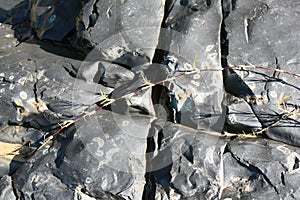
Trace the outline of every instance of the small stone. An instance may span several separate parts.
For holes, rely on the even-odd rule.
[[[93,182],[92,178],[88,177],[87,177],[85,181],[88,185],[90,183]]]
[[[28,96],[26,92],[25,91],[21,91],[19,95],[21,99],[26,100]]]

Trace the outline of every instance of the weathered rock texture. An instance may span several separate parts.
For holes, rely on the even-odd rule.
[[[291,72],[299,73],[299,50],[298,52],[299,43],[297,39],[300,35],[298,11],[300,6],[298,1],[288,1],[236,1],[230,8],[230,14],[225,20],[226,29],[229,43],[227,60],[229,65],[243,65],[248,62],[254,65],[278,69],[278,71],[268,71],[260,69],[242,70],[235,70],[232,75],[236,75],[240,77],[245,85],[251,92],[242,98],[248,99],[248,102],[254,114],[263,127],[268,127],[276,121],[280,121],[278,125],[269,129],[265,132],[267,136],[273,139],[294,145],[299,146],[299,112],[297,111],[299,103],[299,78],[281,72],[280,70]],[[236,84],[229,86],[234,88]]]
[[[287,1],[275,0],[256,1],[238,0],[154,0],[80,0],[72,1],[16,0],[0,2],[0,145],[0,199],[9,199],[155,199],[299,199],[300,158],[299,127],[299,23],[298,12],[300,5],[296,0]],[[69,123],[80,118],[61,132],[38,150],[44,140]],[[111,99],[116,100],[104,108],[98,108]],[[227,68],[245,64],[244,68]]]

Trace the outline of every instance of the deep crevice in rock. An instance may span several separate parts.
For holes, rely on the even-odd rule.
[[[146,161],[146,172],[145,176],[146,182],[143,193],[143,199],[148,200],[154,200],[156,192],[156,181],[153,172],[151,168],[153,159],[153,152],[160,148],[161,142],[163,137],[159,132],[156,143],[154,140],[154,134],[156,134],[151,131],[155,131],[153,126],[149,131],[147,140]],[[165,56],[169,53],[167,51],[170,41],[166,40],[169,37],[165,35],[163,30],[167,27],[166,20],[171,10],[174,5],[175,0],[165,0],[164,14],[163,19],[161,23],[161,28],[158,41],[152,61],[152,63],[157,64],[162,64]],[[171,102],[170,98],[168,94],[168,90],[165,86],[161,85],[155,85],[152,89],[152,101],[153,105],[161,105],[167,112],[167,121],[173,121],[174,117],[172,111],[170,103]],[[164,74],[165,78],[167,78],[167,74]],[[156,114],[159,110],[155,110]],[[156,109],[162,109],[160,107]]]
[[[155,146],[154,135],[155,134],[154,131],[153,123],[152,122],[152,127],[150,128],[149,133],[147,139],[146,159],[146,172],[144,177],[146,182],[144,186],[143,195],[143,199],[146,200],[153,200],[155,199],[156,187],[155,179],[152,173],[151,168],[151,161],[153,157],[153,153],[157,147]]]
[[[89,17],[89,24],[87,29],[88,29],[94,26],[95,25],[97,20],[98,20],[99,14],[97,10],[97,4],[99,1],[100,0],[96,0],[96,1],[93,5],[92,13]]]
[[[284,172],[281,172],[281,181],[284,186],[285,186],[285,181]]]
[[[228,37],[227,38],[228,33],[226,30],[226,22],[225,24],[226,19],[232,11],[236,9],[236,0],[221,0],[222,10],[222,20],[221,29],[220,40],[221,46],[220,44],[221,52],[221,64],[224,69],[222,73],[223,73],[223,80],[225,91],[230,94],[239,98],[244,98],[247,102],[247,99],[251,99],[255,97],[255,95],[251,89],[249,87],[233,69],[226,69],[229,66],[227,58],[229,54],[229,42],[230,44]],[[253,109],[253,105],[251,104],[250,103],[251,110],[255,113]],[[259,119],[257,120],[261,123]],[[226,124],[225,122],[225,126],[226,128]]]
[[[253,97],[255,96],[253,92],[236,73],[233,69],[225,69],[227,70],[223,70],[223,78],[225,90],[229,93],[237,97],[245,98],[248,97]],[[222,9],[222,15],[223,17],[221,27],[220,42],[221,40],[221,62],[222,68],[226,68],[229,66],[227,58],[229,54],[229,42],[230,44],[228,37],[227,38],[228,33],[226,30],[226,25],[225,21],[226,19],[229,15],[233,6],[231,1],[227,0],[223,0],[221,1]]]
[[[298,158],[296,156],[295,158],[295,162],[293,166],[293,170],[295,170],[299,169],[299,162],[300,162]]]
[[[35,73],[36,78],[35,76],[36,79],[34,84],[33,85],[33,89],[35,101],[37,104],[39,101],[38,94],[38,90],[37,85],[39,81],[37,77],[38,70],[36,68]]]
[[[16,199],[21,199],[19,195],[18,196],[18,191],[15,187],[14,181],[12,179],[11,181],[11,185],[13,190],[14,196],[15,194]]]

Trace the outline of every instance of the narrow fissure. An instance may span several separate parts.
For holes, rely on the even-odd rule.
[[[15,195],[16,199],[21,199],[19,195],[18,196],[18,191],[15,187],[14,181],[12,180],[11,179],[11,184],[13,191],[14,197]],[[21,192],[21,194],[22,194],[22,193]]]
[[[220,44],[221,60],[221,64],[222,68],[224,68],[228,67],[228,65],[227,58],[229,49],[228,48],[229,42],[227,37],[227,33],[225,25],[225,20],[229,13],[230,8],[228,8],[228,3],[227,6],[227,11],[225,10],[226,8],[225,2],[226,4],[228,0],[221,0],[222,14],[222,20],[220,32]],[[225,82],[226,77],[226,73],[223,69],[222,73],[223,75],[223,83],[226,91],[228,91],[226,87],[226,80]],[[225,105],[224,103],[223,108],[226,111],[224,112],[227,116],[228,109],[226,103]],[[225,121],[224,125],[223,126],[223,130],[225,130],[227,126]],[[224,99],[223,101],[225,101]],[[226,152],[226,149],[225,150]]]
[[[228,65],[227,59],[229,48],[229,42],[227,37],[227,33],[225,25],[225,19],[228,17],[230,10],[228,10],[228,5],[227,6],[224,4],[228,4],[228,3],[227,0],[221,0],[222,11],[222,15],[221,32],[220,36],[221,50],[221,64],[223,68],[226,68]]]
[[[33,90],[35,98],[35,102],[38,103],[39,103],[38,96],[38,88],[37,90],[38,79],[37,79],[33,86]]]
[[[145,200],[153,200],[155,199],[155,195],[156,187],[155,178],[152,173],[151,170],[151,161],[154,149],[155,149],[155,143],[153,137],[148,137],[147,140],[146,159],[146,172],[144,177],[146,182],[144,186],[142,199]],[[150,134],[152,130],[154,130],[150,128],[149,132]]]
[[[89,24],[87,29],[88,29],[95,26],[96,22],[97,21],[100,14],[98,12],[97,5],[99,1],[100,0],[96,0],[96,1],[93,5],[92,13],[89,17]]]
[[[38,76],[38,68],[36,64],[35,69],[35,73],[34,71],[35,75],[35,82],[33,86],[33,91],[35,99],[35,102],[38,103],[39,103],[38,94],[38,89],[37,85],[39,81]]]
[[[165,35],[169,33],[169,31],[164,31],[167,27],[166,21],[169,15],[170,11],[174,5],[175,0],[166,0],[165,3],[163,20],[162,20],[160,33],[158,42],[157,47],[155,51],[152,63],[157,64],[163,64],[164,58],[169,52],[167,51],[169,48],[170,43],[170,39],[169,35]],[[167,118],[168,121],[174,122],[174,113],[172,112],[171,101],[170,97],[168,93],[168,89],[162,85],[155,85],[152,89],[152,101],[154,105],[158,104],[163,106],[163,107],[167,112],[168,115]],[[165,77],[166,79],[168,75],[166,72]]]
[[[143,200],[154,200],[156,192],[156,182],[151,167],[152,166],[153,152],[158,148],[160,148],[155,145],[157,142],[158,146],[161,143],[162,137],[157,137],[158,141],[154,142],[154,128],[150,128],[147,140],[146,159],[146,168],[147,170],[145,174],[146,183],[144,187],[143,196]],[[168,49],[170,42],[167,35],[164,34],[164,30],[167,26],[165,22],[173,5],[175,1],[173,0],[165,0],[164,14],[163,19],[161,23],[161,28],[158,41],[152,61],[153,65],[150,67],[157,67],[157,64],[162,64],[165,56],[169,53],[166,49]],[[165,109],[167,112],[167,119],[165,120],[172,121],[174,118],[170,102],[170,98],[168,94],[168,90],[165,86],[161,85],[155,85],[152,89],[152,101],[153,105],[162,105],[160,106],[155,106],[155,113],[159,113],[159,109]],[[168,74],[164,74],[166,79]]]

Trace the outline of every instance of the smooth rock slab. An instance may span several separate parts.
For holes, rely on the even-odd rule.
[[[88,54],[90,48],[95,47],[100,53],[103,59],[115,62],[130,68],[146,63],[151,62],[157,45],[163,16],[164,6],[164,1],[159,0],[151,1],[144,0],[126,1],[122,1],[116,2],[111,0],[107,1],[99,0],[90,0],[83,8],[77,21],[76,36],[76,40],[73,41],[74,45],[84,52]],[[99,60],[101,57],[97,56]]]

